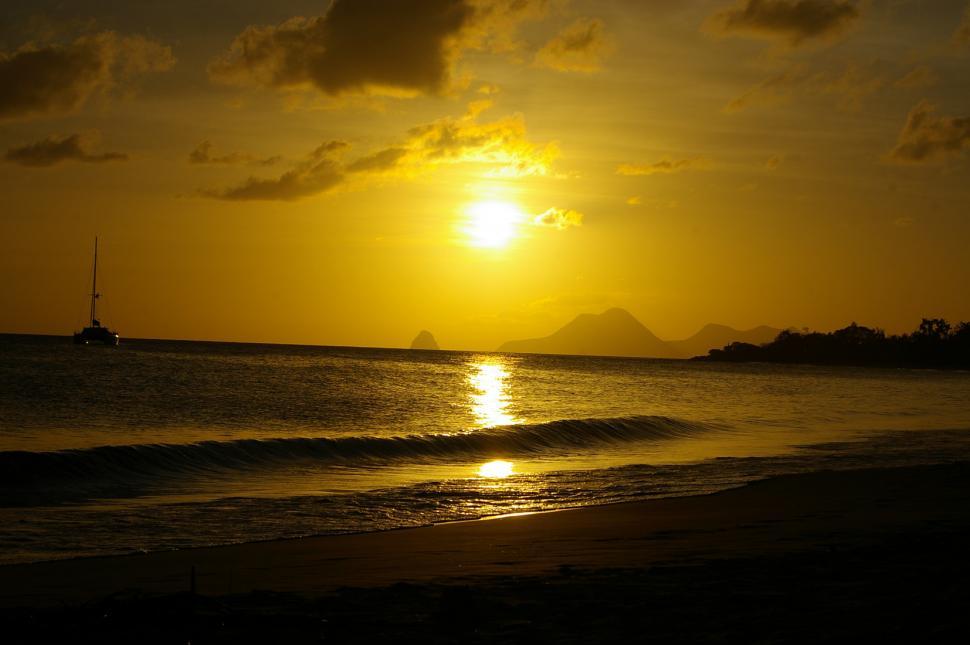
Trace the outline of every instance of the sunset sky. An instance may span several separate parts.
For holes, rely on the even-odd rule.
[[[4,0],[0,36],[0,332],[68,334],[85,323],[94,235],[102,239],[102,321],[126,336],[405,347],[420,328],[431,330],[445,349],[493,349],[505,340],[548,334],[578,314],[624,306],[662,339],[685,338],[710,321],[743,328],[764,324],[829,330],[855,321],[897,332],[913,330],[924,315],[970,320],[970,7],[967,0],[399,0],[154,1]]]

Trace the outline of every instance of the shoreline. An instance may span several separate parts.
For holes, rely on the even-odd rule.
[[[7,567],[23,567],[80,561],[99,560],[108,560],[143,557],[166,553],[185,552],[297,541],[391,533],[458,524],[470,524],[515,518],[575,511],[626,504],[636,504],[651,501],[667,500],[709,496],[743,487],[761,480],[755,480],[708,493],[674,495],[643,500],[625,500],[575,506],[516,512],[440,521],[415,525],[331,533],[312,534],[295,537],[273,537],[260,540],[214,544],[183,548],[152,551],[134,550],[122,553],[112,553],[85,555],[78,555],[25,562],[0,562],[0,572]],[[4,577],[0,575],[0,583]]]
[[[162,595],[188,590],[191,568],[195,568],[199,594],[220,596],[264,589],[310,596],[331,593],[342,587],[373,588],[396,584],[457,583],[508,576],[548,576],[564,569],[590,571],[614,568],[641,570],[675,562],[697,562],[801,552],[841,544],[874,544],[889,535],[938,531],[940,526],[954,526],[965,532],[970,522],[970,463],[821,472],[775,477],[710,494],[628,502],[452,522],[414,528],[287,539],[142,554],[80,558],[0,566],[0,607],[42,606],[88,602],[126,589]]]

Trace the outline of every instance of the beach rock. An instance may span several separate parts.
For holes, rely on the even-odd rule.
[[[411,344],[409,349],[430,350],[439,350],[440,348],[433,335],[428,330],[421,330],[414,339]]]

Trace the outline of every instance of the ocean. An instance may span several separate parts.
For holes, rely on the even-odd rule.
[[[970,373],[954,371],[705,363],[687,361],[142,340],[125,340],[120,347],[74,346],[69,338],[0,335],[0,564],[173,549],[326,534],[382,530],[507,514],[712,492],[768,476],[817,470],[936,463],[970,459]]]

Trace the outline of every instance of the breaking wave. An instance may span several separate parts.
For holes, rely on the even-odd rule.
[[[630,442],[657,441],[691,437],[709,431],[713,427],[661,416],[639,416],[611,419],[574,419],[493,428],[462,433],[375,437],[250,439],[227,441],[208,441],[185,444],[152,444],[109,446],[46,452],[10,451],[0,452],[0,505],[19,505],[17,497],[33,490],[69,487],[75,485],[78,492],[110,484],[143,487],[154,480],[209,475],[240,470],[302,464],[326,464],[367,467],[390,465],[401,462],[424,463],[472,461],[492,456],[525,457],[561,456],[593,449],[616,447]]]

